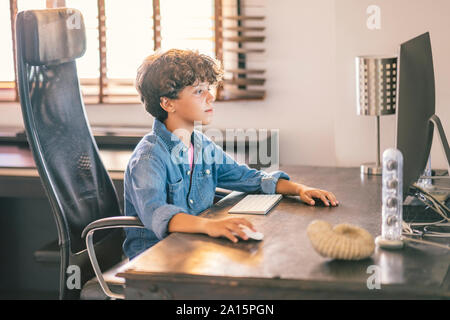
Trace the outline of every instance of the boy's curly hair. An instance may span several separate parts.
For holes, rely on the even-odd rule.
[[[222,80],[223,74],[223,69],[218,61],[204,54],[201,54],[196,51],[186,50],[172,49],[162,53],[158,53],[151,55],[146,58],[138,69],[136,80],[136,88],[147,111],[157,119],[163,121],[167,119],[167,112],[160,105],[160,97],[166,97],[172,99],[177,99],[179,94],[185,87],[193,85],[199,82],[206,82],[212,85],[218,84]]]

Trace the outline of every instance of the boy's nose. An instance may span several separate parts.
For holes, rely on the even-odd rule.
[[[209,102],[211,102],[215,101],[215,95],[214,95],[210,92],[208,90],[207,94],[207,98],[205,99]]]

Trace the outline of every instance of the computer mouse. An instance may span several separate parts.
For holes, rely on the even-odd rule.
[[[313,196],[312,200],[313,199],[315,203],[314,206],[319,207],[332,207],[332,205],[330,201],[328,201],[328,206],[324,204],[323,200],[320,198],[314,198]],[[336,203],[336,206],[340,205],[338,204],[340,203]]]
[[[252,230],[246,226],[241,224],[242,225],[239,225],[243,232],[246,234],[249,239],[257,240],[258,241],[263,240],[264,236],[264,234],[260,232],[256,231],[256,232]],[[235,233],[232,234],[236,235]]]

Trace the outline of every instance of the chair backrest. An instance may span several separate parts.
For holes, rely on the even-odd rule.
[[[81,236],[82,231],[89,223],[98,219],[122,214],[114,186],[99,156],[99,152],[88,123],[80,89],[75,60],[83,55],[86,47],[85,28],[81,13],[75,9],[60,8],[56,9],[19,11],[16,21],[17,66],[20,100],[25,127],[29,144],[44,187],[51,204],[57,227],[60,247],[66,252],[61,253],[63,264],[69,264],[68,255],[73,255],[85,249],[85,244]],[[106,232],[98,236],[102,238],[108,236]],[[65,266],[61,266],[61,273],[65,272]],[[103,240],[98,238],[94,241]]]

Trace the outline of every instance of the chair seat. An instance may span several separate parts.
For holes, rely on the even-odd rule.
[[[130,260],[125,259],[108,270],[103,273],[104,278],[110,289],[113,293],[123,294],[124,290],[125,283],[125,279],[121,277],[117,277],[116,275],[121,267],[126,264]],[[85,300],[108,300],[109,298],[103,291],[96,277],[95,277],[90,280],[86,282],[81,291],[80,299]]]

